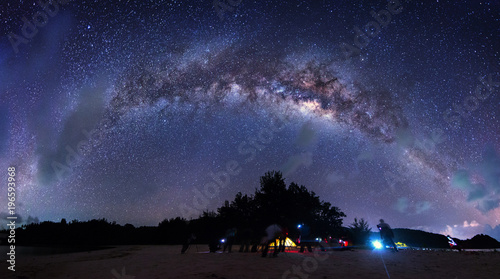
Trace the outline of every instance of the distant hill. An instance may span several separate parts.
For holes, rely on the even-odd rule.
[[[398,228],[393,230],[395,236],[394,241],[404,243],[409,247],[432,248],[449,248],[448,240],[446,236],[440,234],[425,232],[426,231],[408,229]],[[500,242],[493,238],[487,235],[479,234],[470,239],[464,240],[453,238],[456,243],[464,249],[489,249],[500,248]],[[372,233],[372,237],[379,237],[379,233],[377,232]]]
[[[461,246],[465,249],[485,249],[500,248],[500,242],[499,242],[495,239],[487,235],[479,234],[475,235],[472,239],[462,240],[455,240],[456,243]]]
[[[448,240],[446,236],[439,234],[431,233],[419,230],[405,229],[400,228],[398,229],[394,229],[395,241],[398,242],[402,242],[411,247],[432,248],[449,248]]]

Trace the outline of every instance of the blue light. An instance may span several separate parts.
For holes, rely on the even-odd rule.
[[[383,246],[381,242],[380,244],[380,241],[376,240],[371,242],[373,243],[372,244],[375,248],[376,249],[382,249]]]
[[[299,225],[296,227],[300,229],[300,228],[303,226],[299,224]]]

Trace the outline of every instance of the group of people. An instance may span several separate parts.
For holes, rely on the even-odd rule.
[[[286,245],[285,247],[286,238],[289,237],[289,232],[287,227],[282,227],[277,224],[272,224],[265,229],[261,234],[256,234],[255,231],[248,228],[243,228],[239,230],[232,228],[227,229],[222,238],[218,235],[212,233],[209,237],[209,251],[212,253],[219,251],[231,253],[233,246],[238,241],[240,245],[239,252],[257,252],[259,249],[259,245],[262,253],[262,257],[266,257],[271,246],[274,246],[274,250],[271,255],[275,257],[281,252],[285,251]],[[308,252],[312,252],[310,236],[310,231],[307,225],[302,224],[297,227],[297,233],[293,235],[298,238],[295,239],[300,247],[300,252],[303,253],[307,247]],[[191,232],[184,240],[181,252],[183,254],[189,249],[190,245],[196,240],[196,236]]]
[[[226,231],[223,239],[212,237],[209,243],[209,250],[212,254],[221,249],[225,252],[232,253],[232,247],[236,240],[237,233],[239,237],[240,247],[239,252],[249,252],[254,236],[253,231],[249,229],[242,229],[239,233],[236,228],[231,228]],[[260,244],[262,247],[262,257],[267,257],[269,250],[274,242],[274,250],[271,256],[276,257],[280,252],[284,252],[286,239],[289,233],[287,227],[282,227],[277,224],[272,224],[266,228],[264,234],[261,239]],[[312,252],[311,244],[315,242],[311,237],[310,228],[304,224],[299,224],[297,227],[298,237],[295,239],[300,247],[299,252],[304,253],[306,248],[310,252]],[[398,251],[397,247],[393,240],[394,234],[390,226],[383,219],[379,219],[380,223],[376,226],[379,230],[382,241],[385,245],[392,247],[394,251]],[[185,240],[181,252],[184,254],[188,249],[191,243],[196,240],[196,236],[191,233]],[[251,252],[257,252],[259,244],[254,243],[251,249]]]
[[[265,229],[266,235],[262,239],[261,244],[263,245],[262,252],[262,257],[267,257],[271,244],[275,243],[274,244],[274,250],[271,257],[276,257],[280,252],[284,252],[286,247],[285,245],[287,236],[289,238],[289,232],[287,227],[282,227],[277,224],[272,224]],[[297,227],[298,234],[297,241],[300,246],[299,253],[304,253],[306,247],[309,252],[313,252],[312,251],[311,243],[313,242],[310,238],[310,230],[308,226],[300,223]]]

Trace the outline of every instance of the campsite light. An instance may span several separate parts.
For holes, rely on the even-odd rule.
[[[449,235],[447,236],[450,247],[458,246],[457,245],[456,243]]]
[[[381,241],[376,240],[372,242],[372,243],[376,250],[377,249],[381,249],[383,247],[381,243],[379,242]]]

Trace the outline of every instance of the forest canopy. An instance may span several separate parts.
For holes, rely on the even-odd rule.
[[[179,217],[162,220],[157,227],[141,227],[137,228],[130,224],[123,226],[119,225],[114,222],[110,223],[105,219],[82,221],[75,220],[68,222],[63,218],[60,223],[51,222],[33,223],[22,227],[15,232],[23,239],[23,245],[105,245],[128,244],[181,244],[190,234],[195,234],[199,243],[222,237],[227,229],[233,228],[256,241],[263,236],[265,228],[272,224],[277,224],[290,231],[290,235],[296,234],[297,224],[306,224],[316,237],[336,236],[342,233],[342,218],[346,216],[340,209],[320,199],[314,192],[309,190],[304,186],[292,182],[287,187],[281,172],[271,171],[260,177],[260,186],[252,195],[237,193],[233,201],[227,201],[215,211],[205,211],[198,218],[189,220]]]

